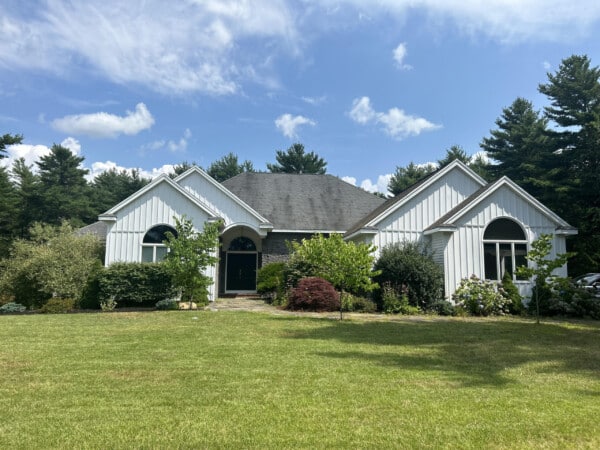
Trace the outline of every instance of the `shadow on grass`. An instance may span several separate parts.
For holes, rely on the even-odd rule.
[[[285,335],[290,339],[329,340],[347,344],[346,350],[334,352],[316,352],[321,356],[339,359],[362,360],[381,365],[411,370],[438,372],[464,386],[483,385],[500,387],[515,380],[515,374],[507,375],[506,371],[529,365],[528,371],[534,370],[537,374],[578,374],[594,379],[600,379],[600,326],[592,325],[571,326],[559,323],[544,323],[539,326],[522,320],[461,320],[378,322],[323,322],[311,329],[291,331]],[[274,320],[286,320],[281,317]]]

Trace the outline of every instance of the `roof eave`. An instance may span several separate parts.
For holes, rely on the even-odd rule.
[[[438,233],[452,233],[456,231],[457,227],[453,225],[444,225],[440,226],[436,226],[435,228],[427,229],[422,233],[425,235],[430,235]]]

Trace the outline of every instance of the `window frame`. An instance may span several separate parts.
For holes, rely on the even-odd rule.
[[[517,245],[523,245],[525,249],[525,265],[529,264],[526,256],[529,251],[529,242],[527,238],[527,231],[520,222],[510,217],[498,217],[489,222],[484,229],[483,235],[484,237],[489,226],[498,220],[508,220],[519,226],[523,233],[524,239],[509,239],[487,238],[483,237],[482,242],[483,268],[484,279],[492,281],[501,282],[506,270],[506,264],[503,264],[500,246],[510,244],[510,262],[512,269],[512,282],[527,282],[527,279],[519,279],[516,274],[517,262],[517,256],[522,256],[515,251]],[[486,245],[494,244],[495,267],[496,280],[487,277],[488,272],[486,264]]]
[[[166,227],[175,235],[177,235],[176,229],[172,226],[168,224],[160,223],[162,224],[156,224],[146,230],[146,231],[142,237],[141,250],[141,257],[140,259],[142,263],[156,263],[161,262],[165,259],[168,252],[168,248],[163,242],[159,243],[148,243],[144,241],[149,232],[158,227]],[[152,260],[150,261],[144,259],[144,249],[152,249]],[[162,255],[158,255],[159,252],[158,249],[162,249],[165,248],[166,250]],[[157,257],[160,256],[160,259]]]

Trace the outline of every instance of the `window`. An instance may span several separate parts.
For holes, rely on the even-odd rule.
[[[142,262],[161,262],[166,256],[167,252],[167,248],[164,243],[167,239],[166,232],[171,232],[174,236],[178,236],[176,230],[170,226],[166,225],[159,225],[148,230],[144,236],[142,246]]]
[[[500,281],[506,272],[510,273],[513,280],[522,279],[515,276],[515,268],[521,266],[527,266],[527,239],[524,231],[520,225],[513,220],[506,218],[502,218],[492,221],[486,228],[483,238],[485,279]]]
[[[229,246],[229,251],[256,251],[256,246],[252,240],[246,237],[241,236],[232,240]]]

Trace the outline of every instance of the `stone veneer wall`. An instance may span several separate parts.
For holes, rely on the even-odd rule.
[[[289,254],[288,248],[286,242],[289,241],[300,241],[303,239],[308,239],[313,236],[314,233],[271,233],[263,240],[262,247],[262,266],[270,263],[287,261]]]

